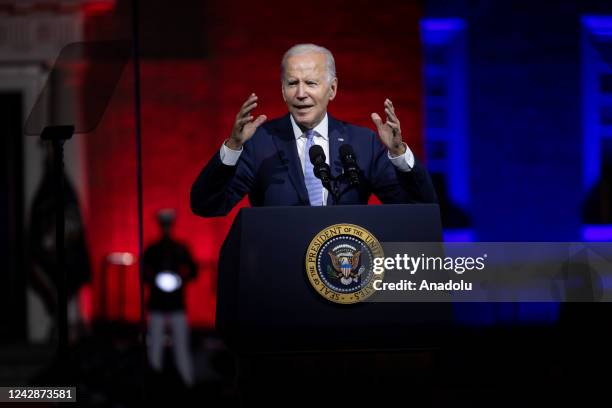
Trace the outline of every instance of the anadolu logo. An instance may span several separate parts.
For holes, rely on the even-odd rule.
[[[306,255],[306,272],[311,285],[320,295],[333,302],[343,304],[350,304],[362,301],[376,292],[373,286],[374,272],[373,274],[374,259],[384,255],[380,242],[367,230],[359,226],[351,224],[336,224],[326,228],[318,233],[309,245]],[[384,273],[376,276],[377,280],[383,279]]]

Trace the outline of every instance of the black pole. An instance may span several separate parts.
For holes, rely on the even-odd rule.
[[[56,230],[56,272],[57,284],[58,306],[57,311],[58,333],[58,356],[60,361],[64,361],[68,354],[68,320],[67,315],[68,311],[67,300],[67,275],[65,265],[65,241],[64,237],[65,225],[64,200],[63,154],[63,148],[64,140],[55,139],[52,140],[55,181]]]
[[[142,398],[145,399],[146,395],[146,383],[145,376],[147,366],[146,349],[146,331],[144,301],[144,275],[143,252],[143,231],[142,172],[141,131],[141,101],[140,97],[139,34],[139,23],[138,19],[139,13],[138,0],[132,0],[132,23],[134,82],[135,135],[136,143],[137,181],[138,233],[139,287],[140,315],[141,368],[143,375],[141,376]]]
[[[59,369],[57,381],[67,384],[68,378],[67,361],[68,353],[68,325],[67,272],[65,266],[65,236],[64,187],[63,164],[63,146],[65,141],[71,138],[74,132],[74,126],[49,126],[44,128],[40,136],[42,140],[51,142],[53,151],[53,165],[56,220],[56,233],[55,242],[57,290],[57,309],[56,318],[58,330],[58,346],[56,363]]]

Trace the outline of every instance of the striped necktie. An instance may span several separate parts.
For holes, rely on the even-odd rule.
[[[323,206],[323,193],[321,180],[314,175],[314,168],[310,160],[309,151],[314,144],[314,138],[317,133],[312,130],[308,130],[305,134],[307,141],[305,145],[304,156],[305,163],[304,172],[305,183],[311,205],[312,206]]]

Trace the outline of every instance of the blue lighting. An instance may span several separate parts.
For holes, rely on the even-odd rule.
[[[582,109],[583,131],[583,183],[584,191],[588,192],[599,180],[601,169],[601,150],[600,141],[602,130],[599,115],[602,96],[599,89],[599,77],[603,72],[612,73],[611,69],[602,59],[594,47],[592,41],[597,38],[599,40],[612,43],[612,16],[582,16],[582,27]]]
[[[471,229],[447,229],[443,231],[443,236],[444,242],[474,242],[474,231]]]
[[[433,173],[441,173],[445,175],[449,195],[453,202],[465,208],[469,207],[468,169],[469,155],[467,140],[467,127],[466,52],[465,37],[466,25],[463,19],[455,18],[429,18],[421,20],[420,25],[425,57],[424,69],[426,87],[425,91],[426,117],[425,135],[428,169]],[[446,56],[438,61],[427,60],[431,53]],[[433,94],[430,87],[444,89],[445,92]],[[437,123],[432,119],[442,117],[444,125]]]
[[[608,16],[602,16],[588,15],[582,17],[581,21],[583,26],[589,30],[592,34],[599,35],[607,36],[612,35],[612,17]]]
[[[612,242],[612,225],[584,225],[582,231],[582,237],[583,241],[594,242]]]
[[[458,31],[461,31],[465,29],[465,23],[462,19],[456,18],[449,18],[447,19],[423,19],[420,24],[423,42],[428,45],[443,45],[449,43]]]

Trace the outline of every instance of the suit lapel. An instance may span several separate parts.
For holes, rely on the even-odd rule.
[[[309,201],[299,157],[297,151],[295,138],[288,113],[278,122],[273,139],[277,147],[281,162],[287,167],[289,178],[304,205],[308,205]]]
[[[343,170],[339,155],[339,149],[342,144],[349,143],[345,129],[341,122],[338,121],[328,114],[328,126],[329,148],[329,161],[332,174],[335,177],[341,174]],[[328,194],[327,205],[332,205],[333,201],[330,193]]]

